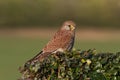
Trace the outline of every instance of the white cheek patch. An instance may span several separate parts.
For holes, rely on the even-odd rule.
[[[70,27],[69,26],[65,26],[65,30],[70,30]]]

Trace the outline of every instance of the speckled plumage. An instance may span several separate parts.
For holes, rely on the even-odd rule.
[[[37,61],[37,60],[41,61],[42,60],[46,57],[50,55],[48,54],[50,54],[57,51],[57,50],[62,49],[64,51],[70,51],[72,48],[74,44],[75,34],[75,26],[76,26],[74,22],[70,21],[65,21],[67,22],[64,22],[61,28],[56,32],[54,36],[42,50],[39,54],[38,54],[32,59],[27,62],[31,62],[30,63]]]

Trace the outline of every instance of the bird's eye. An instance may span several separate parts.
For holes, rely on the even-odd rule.
[[[68,27],[71,27],[71,25],[68,25]]]

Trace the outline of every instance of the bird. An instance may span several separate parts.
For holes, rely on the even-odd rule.
[[[60,28],[51,39],[43,48],[40,53],[39,53],[34,57],[32,59],[28,60],[26,64],[33,64],[37,61],[41,61],[48,56],[53,53],[53,54],[57,52],[71,51],[73,47],[75,39],[75,31],[76,25],[73,21],[69,20],[70,21],[65,21]]]

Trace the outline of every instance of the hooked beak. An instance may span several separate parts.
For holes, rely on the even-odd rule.
[[[70,26],[71,30],[74,30],[76,28],[72,25]]]

